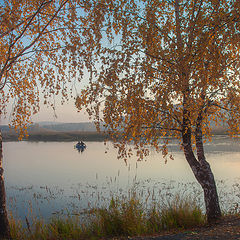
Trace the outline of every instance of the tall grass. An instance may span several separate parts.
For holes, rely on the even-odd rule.
[[[78,216],[68,216],[60,218],[54,218],[48,223],[40,219],[33,219],[30,225],[27,218],[25,223],[16,220],[12,217],[10,218],[12,238],[17,240],[24,239],[28,240],[33,239],[44,239],[48,240],[61,239],[98,239],[125,236],[132,236],[158,233],[165,230],[174,229],[178,228],[183,229],[195,226],[203,225],[205,222],[205,218],[200,208],[192,198],[188,197],[182,197],[177,194],[174,200],[164,205],[153,203],[147,206],[137,195],[134,191],[127,197],[112,197],[112,198],[106,207],[96,208],[90,209],[86,214],[86,220],[84,221]]]
[[[204,208],[202,204],[202,192],[192,184],[194,183],[182,184],[171,182],[168,184],[154,183],[150,181],[139,182],[135,180],[131,188],[123,190],[119,188],[117,179],[112,180],[112,177],[107,185],[100,188],[96,185],[87,185],[86,191],[76,191],[75,195],[71,197],[75,204],[70,205],[71,209],[64,197],[62,202],[66,205],[66,210],[50,219],[41,218],[37,213],[38,202],[45,200],[51,208],[51,199],[60,198],[63,194],[63,190],[57,188],[51,189],[47,187],[40,187],[41,192],[34,192],[34,187],[20,188],[19,191],[24,191],[25,195],[33,191],[33,198],[29,205],[27,217],[17,220],[14,206],[16,200],[12,199],[12,205],[11,209],[15,215],[10,215],[11,233],[13,239],[20,240],[40,240],[44,239],[48,240],[77,239],[101,239],[154,234],[173,229],[186,229],[196,226],[200,226],[205,223]],[[240,210],[237,199],[239,199],[240,185],[236,182],[226,194],[226,182],[222,181],[219,184],[221,204],[223,201],[227,209],[223,214],[239,214]],[[83,208],[83,203],[85,203],[85,198],[89,199],[88,206]],[[112,184],[116,185],[116,190],[112,189]],[[228,196],[232,196],[230,200]]]

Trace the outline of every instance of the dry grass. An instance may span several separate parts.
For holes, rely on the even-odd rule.
[[[112,199],[106,207],[98,208],[93,208],[89,210],[86,217],[87,221],[82,221],[79,216],[68,216],[60,218],[54,218],[49,222],[45,222],[41,219],[33,218],[30,224],[26,217],[26,222],[17,221],[12,217],[10,218],[12,238],[17,240],[24,239],[28,240],[49,239],[97,239],[120,236],[132,236],[157,233],[166,230],[178,228],[184,229],[190,227],[202,225],[205,223],[205,218],[201,210],[190,197],[186,198],[182,198],[177,194],[173,201],[168,203],[168,207],[153,203],[150,207],[147,208],[143,201],[138,198],[136,193],[132,192],[130,196],[121,198],[116,197]]]

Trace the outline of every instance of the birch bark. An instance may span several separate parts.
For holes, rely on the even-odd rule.
[[[217,190],[213,173],[209,164],[206,160],[204,152],[202,134],[202,132],[200,123],[200,119],[198,119],[199,123],[196,129],[196,137],[197,159],[195,156],[194,152],[193,152],[191,136],[192,136],[191,128],[189,127],[190,123],[188,116],[188,112],[184,107],[183,122],[183,128],[182,132],[183,146],[185,157],[193,172],[198,182],[201,186],[203,190],[204,194],[204,198],[206,210],[207,219],[209,223],[213,222],[221,217],[221,212]]]
[[[4,181],[3,172],[3,168],[2,164],[3,160],[2,143],[2,136],[0,131],[0,239],[11,239],[9,222],[8,219],[6,207],[6,195]]]

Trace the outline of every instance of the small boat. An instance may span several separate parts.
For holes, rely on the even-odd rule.
[[[76,148],[80,153],[80,151],[83,152],[86,148],[86,144],[82,143],[84,142],[79,142],[73,147]]]

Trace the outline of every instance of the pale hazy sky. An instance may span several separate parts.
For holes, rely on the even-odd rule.
[[[54,113],[53,109],[49,107],[47,109],[46,105],[41,105],[39,113],[33,116],[32,120],[35,122],[47,121],[62,122],[85,122],[90,121],[86,112],[83,109],[81,112],[77,112],[77,109],[74,104],[74,100],[72,98],[71,100],[63,105],[56,103],[56,112]],[[55,113],[56,113],[57,118],[55,117]]]
[[[55,113],[52,108],[48,107],[45,105],[41,104],[39,113],[32,116],[33,123],[34,122],[48,121],[55,122],[75,122],[73,123],[80,122],[88,122],[90,121],[86,112],[83,109],[81,112],[77,112],[77,109],[74,104],[74,99],[71,99],[71,100],[63,105],[59,104],[61,103],[56,103],[56,109]],[[0,125],[3,124],[9,124],[9,113],[7,116],[3,117],[0,120]],[[8,112],[10,112],[10,105],[9,108]],[[55,114],[56,113],[57,118],[56,119]]]
[[[80,112],[78,112],[76,107],[75,106],[75,102],[74,98],[73,98],[61,105],[61,95],[55,96],[55,107],[56,109],[55,114],[51,107],[48,107],[42,103],[43,99],[40,92],[40,112],[32,116],[32,121],[36,123],[37,122],[47,121],[56,122],[67,122],[71,123],[82,122],[88,122],[90,121],[87,113],[83,110]],[[13,99],[9,104],[7,111],[8,112],[7,116],[1,116],[0,123],[0,125],[10,124],[10,119],[9,117],[11,110],[12,112]],[[81,92],[81,90],[87,84],[87,80],[85,79],[86,80],[82,82],[77,84],[76,85],[77,92],[73,92],[73,95],[77,96],[76,95]],[[57,117],[54,116],[56,115]]]

